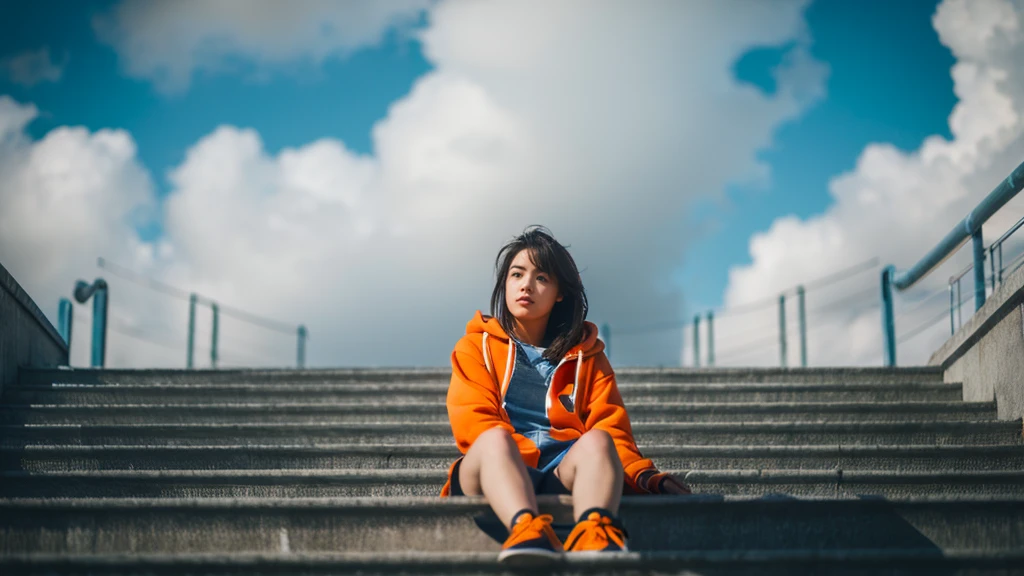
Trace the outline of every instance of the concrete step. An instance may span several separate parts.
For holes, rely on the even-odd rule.
[[[444,470],[402,469],[383,470],[349,469],[296,470],[116,470],[53,472],[0,471],[0,494],[8,498],[281,498],[437,496],[447,476]],[[684,478],[695,494],[749,495],[760,496],[772,494],[825,497],[875,495],[890,498],[904,498],[916,496],[1015,496],[1024,498],[1024,470],[908,473],[879,470],[672,470]]]
[[[396,469],[407,468],[445,470],[460,453],[450,444],[395,445],[324,444],[312,446],[273,445],[269,446],[132,446],[128,445],[78,446],[59,446],[47,445],[0,449],[0,470],[56,471],[93,470],[327,469],[347,468],[364,469]],[[1024,469],[1024,445],[970,446],[951,445],[893,446],[798,445],[788,446],[747,446],[641,445],[641,451],[663,469],[687,470],[696,469],[738,469],[879,470],[912,472],[1004,471]]]
[[[87,425],[70,424],[10,425],[0,426],[0,446],[13,447],[46,444],[73,445],[112,445],[135,444],[158,445],[258,445],[285,444],[291,445],[370,443],[410,444],[423,443],[452,443],[452,433],[448,422],[397,424],[358,423],[296,423],[280,422],[276,423],[202,424],[159,424]],[[633,425],[634,436],[641,445],[664,444],[716,445],[776,445],[829,444],[858,445],[950,444],[975,445],[1024,443],[1021,421],[975,421],[942,420],[925,422],[727,422],[637,423]]]
[[[748,550],[651,552],[603,555],[599,557],[571,555],[552,565],[529,567],[529,574],[562,575],[680,574],[692,576],[698,574],[781,576],[796,574],[877,574],[967,576],[1000,575],[1004,576],[1024,574],[1024,551],[937,550],[933,547],[905,549],[833,550]],[[181,574],[266,576],[295,575],[348,574],[368,576],[402,574],[524,574],[496,562],[496,553],[409,552],[359,553],[333,551],[321,553],[249,553],[135,554],[129,556],[117,554],[19,554],[0,559],[0,571],[9,576],[60,574],[69,576],[137,574],[177,576]]]
[[[22,368],[18,374],[19,384],[27,386],[57,382],[91,384],[109,383],[120,384],[144,383],[153,384],[224,383],[235,384],[267,383],[284,386],[313,383],[392,383],[396,382],[447,383],[452,376],[452,368],[445,366],[436,368],[360,368],[295,370],[291,369],[193,370],[128,370],[85,368]],[[931,366],[898,368],[871,367],[863,368],[635,368],[627,367],[615,368],[615,379],[621,383],[649,382],[700,383],[766,383],[817,384],[846,383],[899,384],[921,382],[942,383],[942,370]]]
[[[20,385],[27,386],[56,383],[106,384],[194,384],[199,382],[213,384],[243,384],[266,383],[283,386],[316,383],[448,383],[451,373],[449,366],[440,368],[390,369],[369,368],[293,370],[289,369],[255,370],[251,369],[235,370],[131,370],[76,368],[22,368],[19,374]],[[936,367],[792,368],[616,368],[617,382],[622,383],[652,383],[659,382],[709,384],[777,383],[792,384],[889,384],[942,383],[942,370]]]
[[[413,420],[421,422],[447,422],[447,412],[444,403],[294,403],[109,405],[0,405],[0,424],[33,424],[60,423],[93,424],[234,422],[388,422],[401,423]],[[996,419],[995,402],[950,402],[734,403],[632,403],[627,405],[632,422],[776,422],[817,420],[840,421],[911,421]]]
[[[944,551],[941,555],[928,547],[920,550],[784,551],[629,553],[607,557],[567,558],[553,565],[530,567],[530,574],[593,575],[631,574],[675,574],[784,575],[808,573],[832,574],[969,575],[1019,575],[1024,553],[1015,552]],[[0,568],[12,576],[27,574],[128,574],[177,575],[182,573],[211,575],[350,574],[369,575],[388,574],[503,574],[518,573],[496,562],[496,553],[392,553],[386,554],[325,553],[321,554],[204,554],[170,555],[151,554],[126,557],[115,555],[26,555],[0,560]]]
[[[382,499],[42,499],[16,499],[0,501],[0,555],[31,553],[92,554],[279,552],[389,552],[398,551],[496,552],[500,544],[480,527],[499,537],[504,534],[481,498],[452,499],[397,497]],[[945,499],[921,498],[890,500],[870,498],[826,499],[780,497],[760,498],[720,496],[656,497],[625,497],[620,511],[634,551],[838,550],[899,549],[1014,551],[1024,550],[1024,500],[1010,497]],[[541,511],[554,514],[556,521],[568,527],[572,517],[570,498],[540,497]]]
[[[44,404],[48,405],[97,404],[268,403],[301,401],[311,403],[360,402],[364,403],[395,402],[444,402],[449,383],[381,383],[365,384],[339,383],[279,385],[271,384],[167,384],[145,383],[123,384],[52,384],[9,388],[4,395],[4,404]],[[867,402],[962,401],[962,385],[936,382],[899,384],[704,384],[642,383],[624,384],[619,388],[626,402],[685,402],[690,403],[759,402]]]

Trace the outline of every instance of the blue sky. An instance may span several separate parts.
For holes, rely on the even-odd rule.
[[[797,120],[778,129],[773,147],[760,155],[772,168],[772,181],[767,190],[731,187],[725,203],[705,202],[696,207],[690,218],[711,228],[710,233],[689,248],[682,281],[696,310],[719,307],[729,267],[749,262],[748,244],[751,233],[768,228],[776,217],[792,213],[802,218],[822,212],[833,202],[826,188],[831,177],[852,170],[859,155],[868,143],[887,142],[908,152],[919,147],[923,139],[931,135],[949,136],[948,117],[956,101],[949,70],[955,61],[947,47],[941,45],[930,20],[938,2],[930,0],[892,2],[884,0],[815,0],[805,13],[813,40],[812,55],[830,66],[826,97]],[[779,49],[766,48],[749,52],[735,67],[736,76],[770,93],[775,88],[770,71],[779,62]]]
[[[601,66],[589,61],[590,52],[609,58],[609,95],[588,109],[639,120],[634,130],[618,118],[599,118],[603,122],[591,135],[586,118],[573,118],[572,98],[588,97],[568,80],[561,88],[572,93],[564,102],[556,98],[548,110],[542,84],[524,92],[509,89],[515,68],[501,68],[508,50],[532,49],[519,32],[514,41],[472,36],[474,30],[489,29],[492,37],[504,33],[494,19],[528,11],[522,5],[483,2],[495,17],[468,9],[470,3],[442,2],[446,10],[423,14],[410,27],[387,28],[381,40],[342,56],[334,52],[318,63],[307,57],[316,50],[316,42],[305,43],[299,57],[273,62],[274,55],[250,46],[242,57],[223,58],[212,68],[194,64],[188,84],[169,91],[151,76],[129,73],[131,59],[144,57],[145,49],[164,49],[163,59],[175,57],[165,44],[114,47],[100,40],[93,19],[132,4],[134,1],[0,3],[0,60],[47,46],[53,59],[63,69],[59,81],[23,86],[0,72],[0,94],[36,107],[39,113],[26,129],[35,140],[62,126],[85,126],[91,132],[106,128],[124,129],[136,146],[136,160],[152,178],[157,197],[203,197],[211,174],[201,174],[202,162],[189,163],[185,153],[196,152],[202,160],[215,151],[242,150],[247,136],[230,128],[227,132],[215,132],[220,126],[254,129],[261,147],[259,161],[277,164],[284,149],[298,150],[297,156],[311,162],[320,152],[310,149],[317,140],[343,144],[346,150],[336,160],[388,172],[385,181],[409,169],[403,162],[428,157],[433,146],[446,145],[456,153],[460,142],[489,143],[489,137],[514,149],[520,136],[485,96],[509,99],[510,110],[550,119],[552,113],[571,116],[563,124],[541,134],[568,148],[552,147],[556,154],[582,148],[581,144],[619,136],[622,141],[580,152],[574,168],[586,170],[590,153],[613,163],[584,182],[597,189],[610,178],[627,192],[632,172],[656,174],[636,182],[649,196],[634,205],[610,196],[602,201],[603,216],[613,221],[624,210],[643,225],[643,202],[666,202],[676,192],[647,192],[674,180],[687,185],[693,169],[732,155],[709,169],[710,175],[694,174],[711,184],[711,190],[679,190],[679,203],[658,216],[666,221],[632,248],[657,251],[650,265],[626,272],[652,278],[646,305],[631,305],[623,298],[623,286],[609,281],[638,259],[620,254],[612,271],[595,270],[595,321],[614,316],[619,326],[676,318],[679,298],[656,302],[665,270],[676,269],[670,281],[680,291],[684,317],[721,306],[729,285],[729,271],[762,269],[750,253],[751,236],[769,230],[782,216],[801,220],[802,233],[814,237],[808,218],[835,209],[837,202],[829,193],[829,180],[853,170],[868,145],[883,142],[914,157],[924,139],[934,135],[953,142],[948,117],[957,101],[950,71],[956,61],[932,24],[938,0],[811,0],[803,13],[809,43],[785,14],[762,26],[741,12],[755,13],[767,4],[735,5],[748,7],[739,12],[716,3],[707,28],[729,37],[706,55],[711,67],[704,68],[702,47],[678,43],[697,53],[683,55],[663,51],[657,42],[629,52],[627,58],[649,59],[655,66],[638,68],[637,78],[664,70],[666,92],[616,94],[619,78],[632,77],[614,51],[602,52],[608,42],[601,34],[589,36],[578,29],[567,31],[568,44],[589,42],[583,61],[571,52],[533,60],[534,69],[555,61],[555,68],[539,70],[531,78],[546,78],[559,65]],[[792,53],[808,48],[811,57],[827,69],[823,96],[786,112],[774,76]],[[737,81],[750,84],[765,94],[750,116],[764,132],[745,138],[728,125],[719,138],[713,124],[745,112],[750,103],[717,84],[703,91],[701,81],[718,82],[713,70],[728,69]],[[839,249],[838,256],[816,255],[816,263],[789,276],[810,280],[852,263],[842,261],[876,255],[892,261],[882,242],[863,255],[850,244]],[[721,183],[729,180],[721,172],[731,161],[741,167],[752,152],[770,169],[767,185]],[[635,337],[635,356],[640,362],[668,362],[679,349],[679,342],[659,343]],[[621,26],[619,33],[631,34],[629,5],[608,2],[594,26]],[[665,146],[709,145],[704,157],[685,164],[690,173],[675,173],[673,151]],[[646,118],[641,107],[653,102],[667,119],[663,126],[698,126],[698,131],[678,139],[659,125],[660,117]],[[615,249],[573,228],[572,220],[551,218],[557,230],[567,230],[582,240],[581,255],[589,249]],[[175,262],[188,269],[188,234],[211,234],[210,229],[190,229],[169,241],[179,252]],[[168,237],[164,219],[153,219],[139,231],[144,242]],[[407,141],[408,147],[384,152],[374,149],[373,128],[383,126],[386,142]],[[466,176],[458,156],[445,165],[455,176],[432,174],[458,187]],[[659,5],[679,28],[693,25],[677,4]],[[498,76],[463,55],[486,43],[482,62],[500,68]],[[203,263],[208,267],[195,280],[216,286],[219,263]],[[179,222],[201,219],[206,210],[200,201],[178,216]],[[169,171],[189,168],[193,180],[174,188]],[[661,35],[666,47],[676,30],[657,27],[657,21],[636,20]],[[672,118],[674,102],[663,95],[683,98],[692,115]],[[495,242],[514,220],[535,220],[534,213],[509,217],[487,242]],[[747,102],[723,115],[714,99],[724,94],[728,107]],[[757,18],[774,19],[787,3],[780,2]],[[745,147],[733,155],[716,148],[722,141]],[[855,243],[860,222],[840,223]],[[436,193],[429,188],[410,190],[407,201]],[[564,50],[554,37],[537,43],[549,50]],[[746,38],[785,38],[782,43],[760,45]],[[551,18],[571,22],[577,15],[550,10]],[[474,114],[481,127],[461,123],[460,113]],[[678,255],[661,248],[678,241],[686,242]],[[742,294],[756,294],[759,281],[749,279]],[[231,272],[236,275],[224,290],[244,280],[242,267]],[[729,50],[737,42],[750,48],[736,56]],[[560,175],[540,164],[558,187]],[[617,311],[607,304],[615,297],[624,301]],[[690,35],[704,32],[702,24],[690,29]],[[282,35],[267,34],[267,42],[279,41]],[[332,263],[338,254],[318,255]],[[476,85],[459,84],[460,74]],[[418,32],[435,34],[421,42]],[[605,74],[585,78],[605,82]],[[635,137],[636,149],[623,153]],[[202,9],[186,17],[203,18]],[[432,203],[414,210],[428,213]],[[660,345],[658,355],[643,355]],[[617,108],[620,101],[637,109]],[[369,195],[384,189],[368,186]],[[613,164],[624,156],[622,170]]]
[[[327,61],[319,67],[301,65],[284,75],[261,81],[244,72],[225,75],[198,74],[187,92],[167,96],[158,92],[150,82],[121,75],[114,49],[96,41],[90,20],[113,2],[73,3],[47,0],[29,3],[5,3],[0,23],[0,54],[12,54],[49,44],[56,60],[66,53],[68,61],[62,81],[28,88],[0,80],[0,92],[37,104],[43,114],[29,128],[36,138],[58,125],[84,125],[90,129],[125,128],[136,138],[140,160],[154,173],[159,192],[167,193],[166,171],[182,162],[187,147],[222,123],[257,129],[270,153],[325,137],[338,138],[356,152],[371,153],[370,129],[385,115],[389,104],[407,93],[415,80],[431,69],[415,39],[392,31],[381,46],[365,48],[344,59]],[[830,66],[826,97],[798,119],[778,129],[773,147],[760,154],[773,170],[769,188],[731,187],[724,202],[701,202],[694,206],[688,223],[706,231],[687,251],[681,280],[695,309],[720,306],[729,267],[749,261],[747,250],[750,234],[767,228],[775,218],[788,213],[803,217],[823,211],[831,202],[826,188],[830,177],[851,169],[865,144],[886,141],[906,150],[915,149],[927,135],[948,135],[948,116],[955,102],[949,71],[954,58],[940,43],[930,22],[937,0],[889,1],[815,0],[806,11],[814,56]],[[774,90],[773,71],[787,47],[767,47],[750,51],[735,63],[735,76],[771,94]],[[146,238],[160,235],[159,227],[143,231]]]

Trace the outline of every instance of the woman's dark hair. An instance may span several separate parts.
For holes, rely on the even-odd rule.
[[[514,335],[514,318],[505,301],[505,284],[513,259],[523,250],[527,250],[531,261],[539,270],[557,278],[562,301],[555,303],[549,318],[544,338],[547,345],[544,357],[556,363],[573,347],[582,341],[584,325],[588,310],[588,304],[584,288],[576,265],[567,249],[556,241],[549,230],[542,226],[530,226],[521,234],[504,245],[499,252],[495,261],[496,281],[491,300],[491,314],[496,317],[507,334]]]

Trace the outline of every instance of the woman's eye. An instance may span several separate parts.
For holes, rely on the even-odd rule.
[[[544,276],[538,276],[538,280],[542,281],[543,282],[547,282],[547,278]]]

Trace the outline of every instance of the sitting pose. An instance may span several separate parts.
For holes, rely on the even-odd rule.
[[[441,495],[484,495],[499,519],[511,529],[498,560],[532,560],[559,556],[563,552],[627,551],[626,533],[617,515],[622,492],[642,494],[688,494],[686,485],[658,469],[638,451],[612,369],[594,324],[584,321],[589,307],[578,270],[569,252],[542,227],[529,228],[502,248],[496,260],[497,279],[491,300],[491,317],[477,311],[452,353],[452,375],[446,403],[453,434],[462,455],[451,467]],[[571,494],[577,523],[563,546],[551,527],[552,516],[539,514],[535,494]]]

